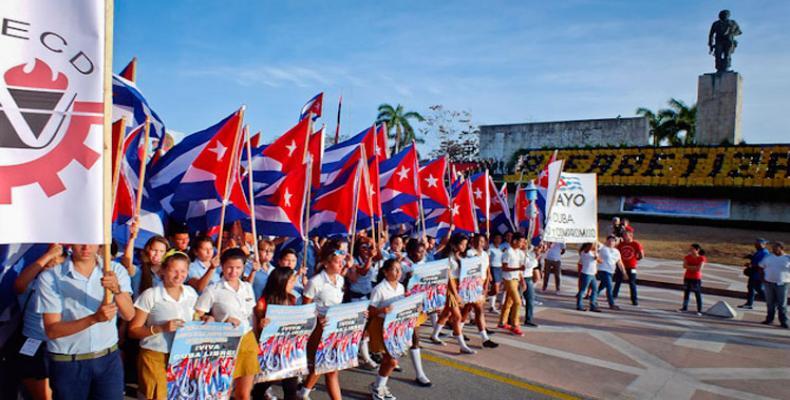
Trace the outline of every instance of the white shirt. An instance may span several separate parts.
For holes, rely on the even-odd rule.
[[[488,258],[491,264],[491,268],[502,268],[502,256],[503,254],[502,249],[498,248],[495,246],[491,246],[488,250]]]
[[[597,263],[596,258],[592,251],[588,251],[580,254],[580,261],[582,265],[581,273],[588,275],[595,275],[597,272]]]
[[[532,275],[532,270],[538,267],[538,259],[535,255],[535,251],[529,251],[521,250],[522,258],[525,267],[524,272],[525,275]]]
[[[404,297],[405,293],[405,290],[403,285],[398,282],[394,288],[386,279],[374,287],[371,293],[370,302],[370,306],[377,308],[383,308]],[[383,317],[383,313],[378,316]]]
[[[780,256],[771,253],[766,256],[760,261],[759,265],[764,271],[764,281],[772,283],[790,283],[790,255],[787,254]]]
[[[504,253],[502,260],[503,264],[508,264],[508,268],[520,268],[523,263],[522,259],[523,253],[519,250],[509,247]],[[522,272],[520,271],[503,271],[502,276],[503,280],[519,280],[521,276]]]
[[[487,271],[491,265],[490,257],[488,252],[484,250],[478,253],[477,249],[468,249],[465,257],[474,257],[479,256],[481,259],[481,264],[483,268],[483,271]],[[501,268],[501,263],[500,266]]]
[[[163,286],[155,286],[144,291],[135,302],[135,308],[148,313],[145,326],[149,327],[163,324],[171,320],[177,319],[186,322],[193,320],[194,308],[198,298],[197,292],[190,286],[182,285],[182,293],[178,300],[172,298]],[[175,332],[161,333],[143,338],[140,342],[140,347],[150,350],[169,354]]]
[[[545,256],[546,259],[552,261],[561,261],[562,252],[566,247],[564,243],[553,242],[549,248],[546,253]]]
[[[239,290],[234,290],[227,281],[224,279],[207,287],[200,296],[194,308],[198,311],[211,314],[218,322],[226,322],[228,318],[232,317],[240,321],[240,327],[243,333],[247,333],[252,329],[253,317],[253,312],[256,302],[251,283],[239,280]]]
[[[460,275],[460,262],[456,260],[455,259],[453,255],[451,255],[448,259],[450,275],[453,279],[458,280]]]
[[[614,273],[617,267],[617,263],[621,261],[621,255],[618,249],[614,248],[611,248],[607,246],[604,246],[599,249],[599,256],[603,262],[598,266],[598,270],[610,273]]]
[[[312,299],[317,309],[320,314],[325,314],[328,307],[334,305],[341,304],[343,299],[344,278],[338,274],[335,275],[335,283],[332,282],[324,269],[319,274],[310,279],[304,292],[303,296]]]

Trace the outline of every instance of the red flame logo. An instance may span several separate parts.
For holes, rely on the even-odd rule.
[[[41,60],[36,58],[33,70],[29,74],[24,71],[25,64],[21,64],[8,70],[4,75],[6,83],[10,86],[19,86],[33,88],[55,90],[66,90],[68,83],[68,78],[62,73],[58,73],[55,79],[53,79],[53,72],[49,65]]]

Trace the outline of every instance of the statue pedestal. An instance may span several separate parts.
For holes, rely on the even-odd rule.
[[[698,89],[696,123],[696,143],[706,145],[719,145],[726,141],[732,144],[739,144],[742,139],[741,130],[742,92],[742,78],[737,72],[725,72],[721,73],[707,73],[698,77]]]

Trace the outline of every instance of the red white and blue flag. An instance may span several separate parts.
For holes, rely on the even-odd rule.
[[[449,229],[451,224],[449,210],[450,204],[449,195],[444,183],[447,167],[447,162],[446,157],[441,157],[427,163],[427,164],[420,168],[419,176],[425,220],[426,234],[435,237],[442,237]]]
[[[346,236],[350,234],[352,230],[354,213],[357,209],[355,201],[358,200],[358,189],[360,185],[362,166],[361,158],[358,153],[355,158],[353,154],[348,158],[352,160],[341,168],[331,182],[324,183],[313,197],[309,222],[311,236],[315,235],[323,237]]]
[[[255,214],[257,233],[261,235],[268,235],[284,237],[304,237],[303,225],[304,221],[304,211],[306,207],[308,183],[308,176],[311,166],[311,161],[301,166],[291,170],[275,183],[267,187],[255,197]]]
[[[323,91],[309,100],[303,107],[300,114],[300,121],[308,117],[308,115],[312,114],[312,120],[314,121],[322,115]]]
[[[113,74],[112,85],[112,97],[113,101],[112,114],[113,122],[126,116],[126,126],[139,126],[145,122],[147,116],[150,120],[151,125],[149,136],[158,143],[153,147],[158,151],[163,146],[166,132],[165,126],[161,119],[151,107],[133,79],[136,79],[137,62],[134,58],[123,70],[120,74]]]
[[[310,176],[313,190],[317,190],[320,186],[321,178],[321,164],[323,159],[325,135],[325,126],[322,126],[322,128],[311,135],[308,146],[308,152],[312,161],[311,164],[311,171]]]
[[[285,133],[266,146],[259,147],[253,151],[252,164],[254,192],[257,193],[281,179],[286,173],[302,166],[306,160],[308,153],[308,142],[310,137],[311,121],[307,119],[303,119]]]
[[[553,199],[560,179],[564,161],[556,159],[557,155],[557,151],[555,150],[538,176],[536,184],[537,190],[537,195],[536,204],[538,212],[538,229],[534,230],[535,236],[539,236],[546,224],[548,216],[550,212]]]
[[[134,216],[134,209],[136,205],[136,194],[139,181],[138,172],[141,164],[142,154],[141,141],[145,127],[144,124],[134,128],[127,133],[121,131],[120,121],[113,124],[113,150],[120,144],[116,143],[121,140],[120,161],[118,152],[113,151],[112,158],[113,168],[118,168],[118,179],[115,189],[112,222],[117,223],[123,223]]]
[[[389,225],[393,226],[398,224],[415,222],[419,216],[419,206],[418,202],[421,198],[420,184],[417,179],[419,175],[418,158],[415,144],[412,144],[390,158],[380,163],[381,200],[383,213]]]
[[[477,219],[481,221],[488,221],[490,217],[491,198],[489,186],[489,178],[488,169],[483,172],[480,172],[471,176],[469,179],[472,186],[471,186]]]
[[[490,212],[490,233],[496,232],[503,233],[510,231],[516,231],[512,221],[511,216],[506,197],[502,195],[501,191],[497,191],[492,177],[489,174],[489,192],[491,193]],[[504,184],[502,188],[506,188]]]
[[[458,183],[453,191],[453,196],[449,212],[451,215],[452,224],[454,228],[454,232],[459,232],[469,234],[478,232],[473,201],[472,186],[470,179],[459,179]]]

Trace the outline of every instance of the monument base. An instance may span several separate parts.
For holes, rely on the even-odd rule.
[[[742,78],[737,72],[706,73],[698,77],[698,89],[696,123],[696,143],[706,145],[719,145],[724,143],[737,144],[742,141],[741,129],[742,91]]]

